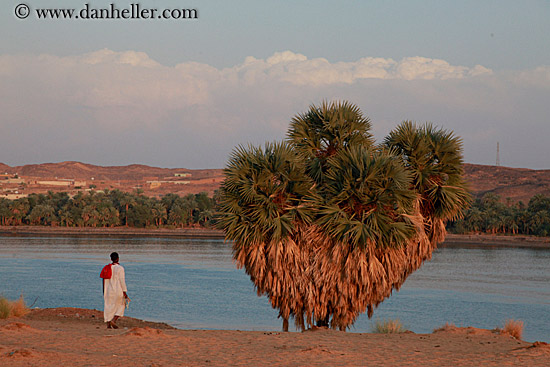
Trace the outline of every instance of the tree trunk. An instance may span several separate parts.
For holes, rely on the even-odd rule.
[[[317,320],[317,327],[329,327],[329,315],[328,315],[322,320]]]
[[[283,318],[283,332],[288,332],[289,324],[289,322],[287,318]]]
[[[128,216],[129,204],[126,204],[125,209],[126,207],[125,216],[125,226],[128,227]]]

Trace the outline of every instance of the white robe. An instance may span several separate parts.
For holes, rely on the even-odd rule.
[[[125,281],[125,272],[123,267],[119,264],[111,265],[112,273],[111,279],[105,279],[104,282],[105,287],[104,294],[104,321],[107,322],[111,321],[115,315],[120,316],[124,316],[125,302],[123,292],[127,292],[127,289]]]

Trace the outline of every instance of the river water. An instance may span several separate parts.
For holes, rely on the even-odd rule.
[[[74,307],[103,309],[100,270],[109,260],[108,255],[113,251],[119,252],[122,264],[126,270],[126,280],[132,301],[125,315],[153,321],[163,321],[180,328],[203,329],[280,330],[281,322],[265,297],[258,297],[248,276],[232,262],[230,246],[220,240],[150,238],[40,237],[0,236],[0,295],[14,300],[23,294],[28,305],[34,303],[34,307]],[[428,333],[448,322],[460,326],[471,326],[490,329],[503,326],[506,319],[522,320],[524,324],[523,339],[532,342],[537,340],[550,342],[550,250],[511,248],[440,248],[422,268],[410,276],[402,288],[379,306],[370,321],[365,315],[361,315],[350,332],[369,332],[375,320],[400,319],[406,328],[418,333]]]

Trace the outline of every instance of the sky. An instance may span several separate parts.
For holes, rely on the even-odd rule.
[[[431,122],[463,138],[465,162],[495,165],[497,141],[500,148],[500,163],[504,166],[550,170],[550,0],[449,1],[445,0],[387,1],[285,1],[81,0],[2,0],[0,10],[0,161],[11,166],[36,163],[76,161],[100,165],[144,164],[162,167],[197,168],[223,168],[234,146],[283,140],[292,117],[325,100],[346,100],[357,104],[372,123],[374,135],[379,142],[402,121]],[[197,9],[198,19],[55,19],[37,19],[36,8],[84,8],[87,2],[93,8],[129,8],[132,3],[144,8],[169,9]],[[14,11],[19,4],[27,4],[31,12],[26,19],[18,19]]]

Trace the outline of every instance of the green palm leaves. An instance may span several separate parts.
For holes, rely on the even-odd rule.
[[[373,151],[360,145],[346,147],[327,160],[327,170],[323,184],[318,193],[323,198],[311,206],[318,207],[317,224],[332,239],[337,242],[347,243],[353,247],[401,247],[415,234],[414,227],[406,216],[412,212],[416,196],[410,189],[411,177],[409,173],[398,159],[388,152]]]
[[[420,209],[422,216],[433,221],[433,227],[430,231],[430,235],[442,240],[442,224],[437,222],[458,219],[469,205],[470,199],[463,176],[462,141],[451,132],[439,129],[430,124],[419,126],[409,121],[405,121],[387,136],[384,143],[387,147],[397,149],[407,167],[413,175],[414,189],[420,196]]]
[[[410,273],[418,268],[444,236],[444,222],[460,215],[469,198],[462,177],[462,149],[460,140],[452,134],[429,125],[420,127],[405,121],[388,136],[381,146],[376,146],[370,133],[371,123],[357,107],[347,102],[334,102],[310,107],[309,111],[292,119],[288,134],[288,142],[269,143],[262,147],[238,147],[232,154],[225,170],[226,177],[221,189],[218,224],[233,243],[234,259],[250,275],[259,295],[265,294],[284,320],[294,317],[297,326],[303,328],[307,325],[327,325],[344,330],[351,325],[359,314],[368,310],[370,316],[374,308],[402,284]]]
[[[310,210],[302,202],[303,198],[309,193],[312,183],[305,174],[303,162],[287,143],[267,143],[264,149],[253,147],[239,147],[233,152],[225,172],[226,178],[222,185],[222,194],[220,200],[220,214],[218,218],[221,226],[226,232],[227,238],[234,241],[239,246],[252,243],[282,241],[294,234],[297,225],[307,224],[310,220]]]
[[[317,182],[321,182],[325,171],[327,159],[335,154],[340,150],[350,146],[359,146],[370,147],[374,142],[370,131],[371,125],[369,119],[363,116],[358,107],[348,102],[336,102],[330,103],[324,102],[320,107],[312,106],[308,112],[298,115],[291,120],[288,135],[288,139],[292,144],[295,150],[304,156],[307,161],[308,174]]]

